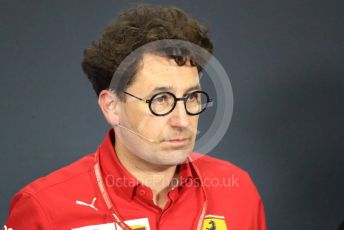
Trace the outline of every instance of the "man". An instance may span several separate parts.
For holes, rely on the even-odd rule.
[[[207,35],[207,30],[195,20],[177,8],[140,5],[123,12],[115,22],[106,28],[100,39],[85,50],[82,66],[97,93],[99,106],[111,128],[95,153],[86,156],[70,165],[31,183],[16,194],[12,201],[8,219],[4,229],[140,229],[217,229],[261,230],[266,229],[263,205],[254,185],[246,172],[227,162],[192,152],[195,143],[199,116],[206,108],[211,99],[209,95],[201,89],[199,74],[202,70],[202,62],[187,44],[177,45],[168,41],[164,46],[144,46],[168,39],[180,40],[195,44],[211,53],[213,46]],[[131,58],[130,54],[138,50],[138,54]]]

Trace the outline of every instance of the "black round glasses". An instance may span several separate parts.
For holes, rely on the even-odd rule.
[[[203,112],[212,100],[206,92],[198,90],[199,91],[194,91],[188,94],[184,97],[178,98],[171,92],[160,92],[154,95],[148,100],[146,100],[124,91],[124,93],[137,99],[143,101],[148,104],[150,110],[154,115],[159,116],[164,116],[172,112],[176,105],[178,101],[183,101],[185,109],[187,114],[192,116],[197,115]]]

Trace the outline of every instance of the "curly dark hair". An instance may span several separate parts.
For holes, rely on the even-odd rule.
[[[209,53],[213,53],[213,45],[208,36],[208,29],[177,7],[171,6],[155,6],[147,4],[139,4],[132,8],[122,11],[117,19],[104,30],[99,40],[93,41],[90,47],[84,50],[84,56],[82,62],[82,68],[85,73],[92,84],[95,91],[98,97],[102,90],[108,89],[115,71],[120,64],[131,52],[144,45],[150,42],[165,39],[175,39],[187,41],[206,49]],[[131,84],[138,67],[138,59],[133,65],[132,71],[126,75],[127,80],[125,85],[121,85],[115,91],[119,98],[124,100],[123,95],[117,91],[123,91]],[[185,58],[181,61],[180,56],[173,56],[178,65],[185,65]],[[193,64],[197,66],[200,72],[201,66]]]

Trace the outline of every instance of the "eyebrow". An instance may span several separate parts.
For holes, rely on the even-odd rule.
[[[167,92],[174,91],[174,88],[171,86],[165,87],[167,86],[162,86],[164,87],[158,87],[154,88],[150,95],[152,95],[156,93],[160,92],[169,91]],[[195,85],[193,86],[192,86],[188,88],[184,91],[184,95],[183,96],[188,92],[195,90],[201,90],[201,89],[200,85]]]

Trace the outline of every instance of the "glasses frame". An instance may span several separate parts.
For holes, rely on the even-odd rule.
[[[136,96],[132,94],[125,91],[122,92],[146,103],[148,103],[149,110],[155,115],[158,116],[164,116],[172,112],[175,108],[178,101],[183,101],[184,103],[184,107],[187,114],[193,116],[198,115],[204,111],[207,107],[210,102],[212,102],[212,100],[206,92],[199,90],[198,90],[187,94],[185,97],[178,98],[172,93],[167,91],[165,92],[160,92],[152,96],[151,99],[144,99]],[[152,103],[151,103],[154,99],[154,98],[162,94],[167,94],[171,95],[174,99],[174,103],[170,110],[168,112],[161,114],[156,113],[151,109]],[[196,113],[190,113],[187,109],[186,105],[188,98],[194,93],[203,93],[206,97],[207,100],[205,106],[200,112]]]

